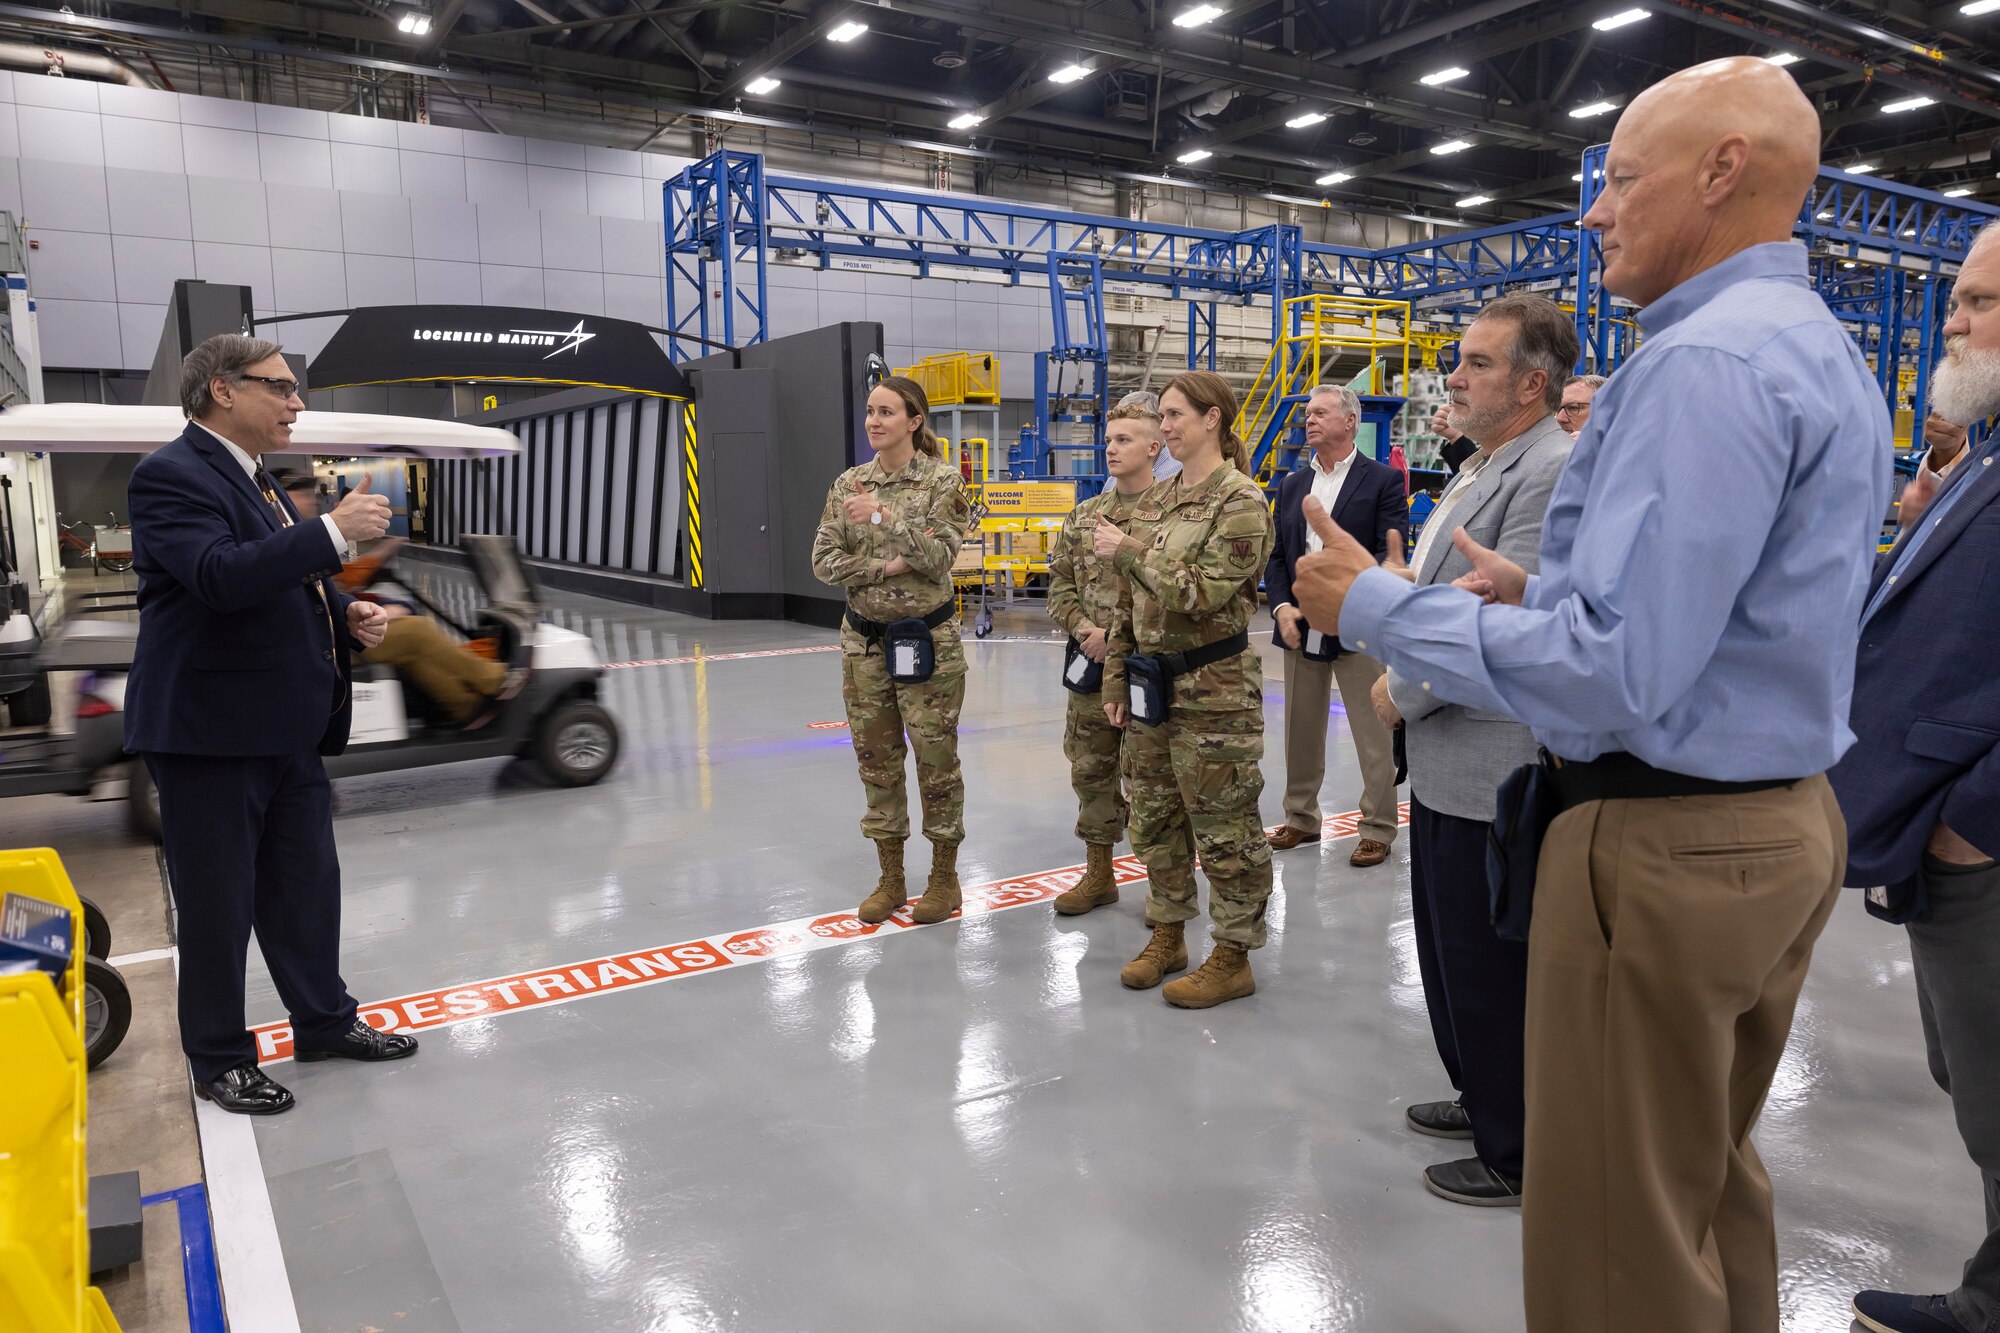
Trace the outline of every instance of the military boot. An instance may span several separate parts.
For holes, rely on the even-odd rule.
[[[1167,974],[1185,969],[1189,963],[1184,937],[1184,922],[1156,923],[1148,921],[1153,933],[1150,940],[1140,954],[1121,970],[1121,981],[1127,988],[1146,989],[1158,986]]]
[[[1106,844],[1087,844],[1087,866],[1085,875],[1077,884],[1054,899],[1054,910],[1061,915],[1078,915],[1086,913],[1097,907],[1116,903],[1119,898],[1119,888],[1112,869],[1112,848]]]
[[[921,926],[946,921],[962,904],[962,893],[956,870],[957,843],[933,843],[933,864],[926,890],[912,911],[912,919]]]
[[[857,912],[858,919],[866,924],[878,924],[886,920],[905,904],[907,896],[903,862],[904,839],[877,839],[876,844],[880,869],[880,879],[874,890],[864,899]]]
[[[1255,994],[1255,984],[1246,949],[1237,945],[1218,941],[1209,957],[1201,967],[1166,986],[1162,994],[1169,1004],[1184,1008],[1205,1008]]]

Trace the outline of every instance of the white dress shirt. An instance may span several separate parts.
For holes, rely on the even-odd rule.
[[[231,441],[203,423],[197,421],[193,423],[220,441],[255,485],[260,462]],[[353,544],[348,541],[330,513],[320,517],[343,563],[357,558],[357,551]]]
[[[1358,450],[1350,449],[1346,456],[1330,469],[1325,468],[1316,452],[1311,455],[1310,465],[1314,475],[1310,492],[1313,498],[1318,499],[1323,509],[1331,516],[1341,489],[1349,473]],[[1320,552],[1324,545],[1317,532],[1308,525],[1306,540],[1308,552]]]
[[[1498,450],[1490,452],[1482,449],[1467,458],[1424,523],[1416,548],[1408,563],[1411,570],[1421,570],[1432,546],[1452,530],[1451,513]]]

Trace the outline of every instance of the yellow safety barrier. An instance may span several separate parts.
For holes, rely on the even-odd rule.
[[[964,404],[997,404],[1000,400],[1000,375],[997,357],[993,353],[961,352],[930,355],[914,366],[893,369],[895,375],[916,381],[923,389],[933,407]]]
[[[1393,371],[1408,380],[1411,304],[1407,301],[1316,294],[1285,299],[1281,327],[1298,329],[1285,334],[1273,348],[1245,398],[1235,424],[1238,436],[1254,446],[1286,399],[1302,395],[1321,382],[1324,371],[1342,350],[1363,350],[1372,365],[1379,354],[1400,355],[1400,365]]]
[[[0,1069],[7,1070],[7,1091],[0,1099],[0,1329],[21,1333],[117,1333],[118,1327],[100,1293],[87,1286],[89,1249],[85,1155],[86,1064],[83,1037],[82,922],[80,902],[56,852],[46,849],[0,851],[0,893],[18,892],[66,907],[71,912],[74,949],[60,995],[51,977],[40,972],[0,976]]]

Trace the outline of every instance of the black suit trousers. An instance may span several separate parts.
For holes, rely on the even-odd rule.
[[[1437,1049],[1473,1123],[1475,1152],[1489,1167],[1515,1180],[1521,1179],[1525,1129],[1524,1090],[1524,1045],[1528,960],[1527,944],[1500,940],[1493,928],[1484,860],[1490,823],[1438,813],[1411,800],[1412,900],[1419,967]]]
[[[357,1007],[339,975],[340,877],[332,827],[330,785],[318,753],[268,757],[216,757],[153,753],[143,756],[158,788],[165,854],[178,916],[176,938],[180,954],[179,1018],[184,1051],[196,1080],[208,1081],[258,1055],[245,1018],[245,974],[248,944],[253,931],[300,1044],[329,1044],[353,1023]]]

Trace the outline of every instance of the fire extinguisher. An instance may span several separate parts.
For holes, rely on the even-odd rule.
[[[960,451],[960,467],[964,480],[968,482],[974,481],[974,473],[973,454],[969,445],[962,445]]]

